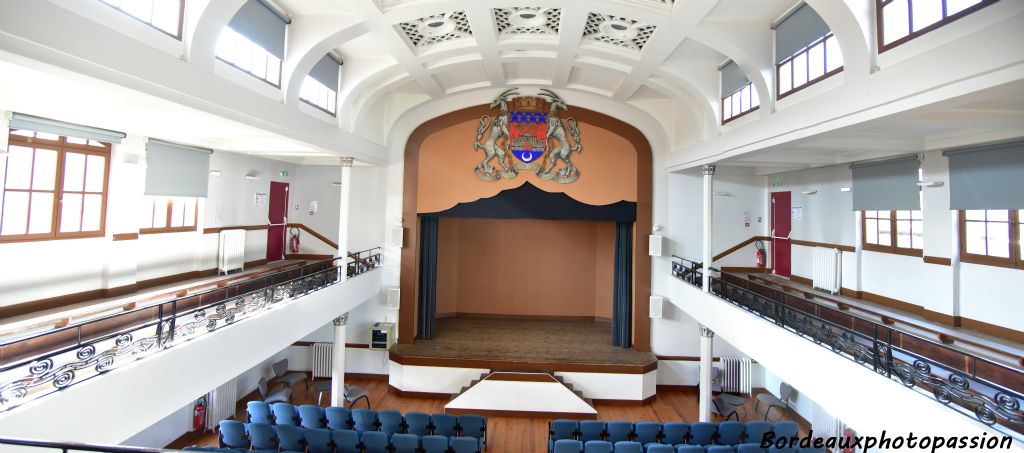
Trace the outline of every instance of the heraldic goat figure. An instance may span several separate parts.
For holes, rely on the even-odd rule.
[[[568,110],[568,106],[562,98],[550,90],[540,89],[540,95],[550,100],[550,108],[547,118],[548,125],[547,130],[547,137],[549,149],[547,166],[537,172],[538,176],[545,180],[555,179],[560,183],[570,183],[578,179],[580,175],[578,168],[571,162],[571,152],[583,152],[576,118],[572,117],[566,118],[565,128],[559,115],[559,110]],[[557,178],[551,172],[556,165],[559,159],[565,163],[565,167],[559,170]],[[575,145],[571,146],[566,134],[566,126]]]
[[[475,172],[481,179],[492,181],[500,177],[508,179],[518,176],[516,170],[511,168],[506,161],[508,152],[498,144],[502,137],[507,148],[510,135],[509,127],[508,100],[517,93],[516,89],[508,89],[502,93],[490,104],[490,108],[499,108],[499,113],[492,121],[487,114],[481,118],[473,148],[484,151],[485,156],[481,163],[476,167]],[[497,158],[500,165],[504,171],[498,175],[494,174],[496,169],[488,164],[493,158]],[[481,143],[484,132],[489,127],[490,131],[486,139]]]

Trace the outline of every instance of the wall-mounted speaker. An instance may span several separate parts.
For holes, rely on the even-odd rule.
[[[649,306],[650,316],[652,318],[658,319],[662,318],[663,310],[664,298],[661,296],[650,296],[650,302]]]
[[[662,236],[658,235],[649,235],[649,256],[662,256],[663,250],[663,244],[664,240]]]
[[[392,227],[390,230],[390,239],[389,246],[394,247],[402,248],[404,245],[404,227]]]
[[[388,308],[393,309],[400,309],[400,287],[391,287],[387,289],[387,304]]]

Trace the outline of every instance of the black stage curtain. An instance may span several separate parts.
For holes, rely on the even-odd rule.
[[[435,331],[436,301],[436,286],[439,222],[437,217],[431,216],[421,216],[420,221],[420,258],[418,308],[418,339],[433,339]]]
[[[632,234],[633,226],[632,222],[616,222],[614,270],[614,284],[612,318],[612,345],[624,348],[631,347],[632,302],[632,259],[633,249]]]
[[[521,219],[566,220],[598,220],[626,222],[633,222],[636,218],[636,202],[621,201],[607,205],[590,205],[577,200],[564,193],[549,193],[527,182],[517,188],[503,190],[494,196],[471,202],[460,203],[447,210],[426,214],[431,216],[466,218]]]

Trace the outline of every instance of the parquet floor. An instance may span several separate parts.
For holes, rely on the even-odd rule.
[[[696,390],[692,388],[659,388],[658,397],[643,405],[629,405],[596,403],[599,420],[655,421],[662,422],[676,421],[696,422],[698,406]],[[549,418],[493,416],[488,419],[489,431],[489,452],[499,453],[508,452],[545,452]],[[352,378],[348,380],[349,384],[365,388],[369,391],[371,404],[374,409],[395,409],[404,413],[417,411],[429,413],[442,412],[447,399],[401,396],[388,391],[388,382],[383,379]],[[217,435],[212,433],[186,435],[166,447],[171,448],[180,448],[191,445],[217,445]],[[293,404],[316,404],[317,393],[298,385],[293,396]],[[754,399],[742,407],[742,421],[763,419],[763,412],[754,415]],[[238,403],[236,419],[245,420],[245,403],[256,396],[252,394]],[[790,411],[784,415],[776,409],[772,413],[770,421],[793,420],[794,414]],[[809,427],[800,421],[801,432],[805,434]],[[324,394],[324,406],[330,399]]]

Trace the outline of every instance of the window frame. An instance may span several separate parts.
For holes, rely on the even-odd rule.
[[[55,150],[57,155],[53,193],[54,198],[50,220],[50,233],[28,233],[16,235],[0,235],[0,243],[24,242],[102,237],[106,235],[106,219],[112,148],[110,143],[96,141],[105,145],[101,148],[85,144],[67,143],[67,136],[61,136],[56,140],[41,139],[37,137],[27,137],[11,133],[15,129],[9,129],[8,145]],[[68,152],[89,155],[96,155],[104,157],[103,184],[100,203],[99,229],[95,231],[60,232],[62,209],[64,194],[64,177],[65,157]],[[4,197],[8,191],[19,192],[51,192],[46,190],[20,189],[6,189],[4,181],[0,181],[0,197]],[[6,202],[0,208],[0,219],[2,219],[2,209],[6,209]],[[86,193],[75,191],[68,191],[72,193]]]
[[[193,232],[198,231],[198,226],[199,198],[195,197],[153,197],[150,201],[152,202],[150,208],[150,218],[152,222],[152,215],[160,198],[166,198],[167,202],[165,222],[165,226],[161,227],[157,227],[139,228],[139,234],[157,234],[183,232]],[[173,198],[192,198],[194,201],[194,207],[193,224],[189,226],[173,227],[169,226],[171,221],[171,215],[174,205]]]
[[[837,39],[832,31],[816,39],[799,51],[779,62],[775,66],[776,71],[775,76],[775,86],[777,95],[776,99],[780,100],[799,91],[804,89],[843,71],[845,64],[845,59],[844,64],[831,71],[828,70],[828,53],[826,41],[830,38]],[[781,93],[781,67],[788,63],[793,62],[799,55],[806,55],[808,63],[805,67],[808,75],[807,81],[798,87],[792,87],[794,64],[790,64],[791,76],[790,74],[791,89],[785,93]],[[822,45],[824,72],[822,75],[812,79],[809,77],[810,73],[810,52],[811,48],[818,44]]]
[[[908,29],[909,33],[905,36],[887,44],[884,43],[884,22],[883,7],[891,3],[896,0],[875,0],[875,21],[877,45],[877,52],[880,54],[892,49],[934,30],[942,27],[999,1],[1000,0],[981,0],[978,4],[974,5],[952,15],[947,16],[946,12],[947,0],[942,0],[942,6],[943,18],[932,24],[917,31],[913,31],[913,0],[906,0],[908,3]]]
[[[331,111],[317,104],[312,101],[301,96],[301,85],[300,88],[300,93],[299,100],[316,109],[329,115],[333,117],[337,117],[337,104],[338,94],[337,90],[333,90],[326,86],[321,83],[319,84],[324,87],[330,92],[334,99],[335,111]],[[305,78],[311,78],[308,74]],[[307,79],[303,79],[303,83],[305,83]],[[315,81],[318,83],[320,81]]]
[[[183,41],[185,12],[185,0],[179,0],[178,21],[177,34],[172,34],[158,27],[152,23],[146,21],[131,14],[119,7],[110,4],[103,0],[97,0],[101,3],[135,20],[151,27],[158,31],[179,41]]]
[[[906,248],[897,246],[897,211],[922,211],[920,210],[888,210],[889,214],[890,236],[890,245],[875,244],[867,242],[867,211],[861,211],[861,242],[863,250],[876,252],[918,257],[924,257],[923,242],[921,248]],[[881,221],[884,217],[871,218]],[[923,230],[923,217],[921,220]],[[917,219],[911,219],[912,222]],[[923,240],[923,232],[922,233],[922,242]]]
[[[966,210],[958,210],[959,244],[960,262],[1018,269],[1024,269],[1024,257],[1021,253],[1020,246],[1021,239],[1020,226],[1024,219],[1020,217],[1018,209],[1008,209],[1009,229],[1009,256],[1005,258],[996,256],[968,253],[966,248],[967,244],[966,227]],[[983,223],[988,223],[987,219]]]
[[[731,99],[734,95],[739,94],[741,95],[740,100],[740,104],[742,107],[742,93],[745,88],[749,87],[751,93],[754,93],[756,89],[752,82],[748,81],[745,85],[741,87],[737,90],[721,98],[720,107],[722,117],[721,124],[724,125],[732,121],[759,109],[760,105],[760,99],[758,98],[758,106],[753,106],[749,109],[738,114],[732,116],[727,119],[724,117],[726,100]],[[753,100],[752,96],[751,102]]]
[[[283,72],[283,58],[278,58],[278,83],[271,82],[271,81],[264,77],[259,76],[250,70],[245,69],[231,61],[224,58],[217,54],[215,49],[215,59],[229,66],[269,85],[277,89],[281,89],[284,75]],[[233,29],[229,26],[225,26],[224,29],[228,29],[239,36],[246,37],[239,32]],[[261,47],[257,46],[258,47],[269,55],[276,58],[277,57]]]

